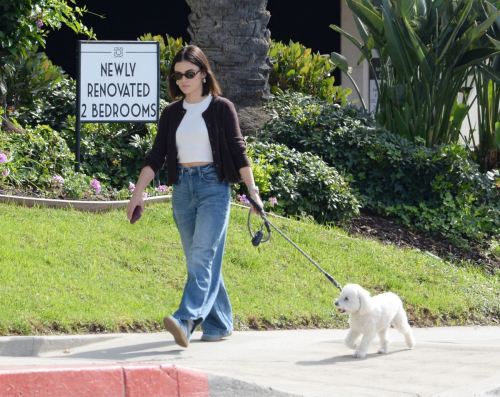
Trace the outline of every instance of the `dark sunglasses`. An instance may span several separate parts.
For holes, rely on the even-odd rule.
[[[193,79],[196,75],[198,73],[202,70],[201,69],[195,72],[191,70],[189,70],[185,73],[177,72],[173,73],[172,76],[175,80],[181,80],[184,75],[187,79]]]

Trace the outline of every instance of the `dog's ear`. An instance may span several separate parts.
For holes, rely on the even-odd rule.
[[[372,299],[369,292],[361,287],[359,285],[358,292],[357,290],[360,303],[360,308],[358,313],[362,315],[365,314],[369,313],[373,310],[373,306]]]

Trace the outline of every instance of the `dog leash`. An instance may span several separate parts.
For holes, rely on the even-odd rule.
[[[258,210],[259,214],[263,220],[264,224],[258,232],[254,235],[251,229],[250,222],[251,212],[251,208],[248,217],[248,224],[249,232],[252,238],[252,243],[256,248],[259,244],[264,243],[269,241],[271,237],[271,231],[270,226],[274,229],[291,244],[313,264],[326,276],[328,280],[334,284],[342,292],[342,286],[329,274],[323,269],[315,262],[299,247],[289,238],[280,230],[268,220],[263,209],[253,199],[249,194],[247,197],[253,206]],[[262,240],[264,234],[263,231],[264,225],[267,230],[269,235],[266,239]]]

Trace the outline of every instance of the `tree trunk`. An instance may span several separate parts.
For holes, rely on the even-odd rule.
[[[192,12],[189,16],[191,44],[199,46],[207,55],[224,95],[236,103],[248,100],[268,99],[269,94],[268,78],[271,67],[268,55],[270,31],[266,28],[270,18],[270,13],[266,10],[267,0],[186,0]]]

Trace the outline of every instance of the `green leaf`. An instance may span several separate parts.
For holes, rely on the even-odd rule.
[[[344,0],[348,6],[352,11],[368,28],[372,34],[378,33],[378,35],[382,34],[383,30],[383,24],[382,19],[379,14],[375,12],[371,9],[353,0]]]
[[[452,117],[452,123],[454,127],[458,130],[461,128],[463,121],[465,118],[468,112],[468,106],[465,104],[459,104],[455,109],[453,114]]]
[[[455,14],[459,13],[460,9],[458,6],[454,14],[450,16],[450,20],[448,25],[441,28],[442,32],[439,42],[437,46],[437,52],[438,62],[442,60],[442,58],[448,55],[448,50],[453,44],[458,33],[467,19],[474,0],[467,0],[459,2],[461,6],[465,1],[465,5],[461,11],[458,21],[452,23],[451,18],[454,18]]]
[[[488,35],[487,36],[488,38],[495,47],[500,50],[500,41],[496,40]]]
[[[486,4],[486,6],[490,15],[492,14],[496,14],[498,11],[498,9],[491,3],[487,1]],[[495,22],[498,28],[500,29],[500,16],[496,18]]]
[[[407,59],[405,50],[397,29],[392,19],[393,15],[389,5],[389,0],[384,0],[383,17],[384,31],[387,42],[387,50],[390,56],[395,69],[399,73],[400,73],[408,78],[411,74],[410,66]]]
[[[495,125],[495,140],[497,148],[499,148],[500,150],[500,122],[496,122]]]
[[[497,84],[500,85],[500,76],[496,71],[492,69],[488,66],[481,63],[477,65],[477,67],[482,74],[488,78],[492,80]]]
[[[430,4],[431,0],[425,1],[427,0],[416,0],[416,7],[418,16],[422,17],[422,16],[426,17],[430,9],[429,2]]]
[[[361,38],[362,40],[365,44],[366,45],[371,36],[370,35],[365,26],[357,16],[354,16],[354,20]]]
[[[332,52],[330,56],[331,59],[334,64],[342,71],[346,73],[348,73],[349,67],[347,60],[344,56],[335,52]]]
[[[435,72],[435,63],[433,55],[423,43],[413,30],[406,19],[404,21],[407,32],[412,44],[412,46],[417,58],[424,77],[429,84],[432,80]]]
[[[401,11],[403,17],[407,20],[413,20],[415,17],[416,13],[415,0],[399,0],[399,4]]]
[[[330,28],[341,34],[354,44],[361,52],[362,50],[362,46],[360,42],[353,36],[345,31],[339,27],[335,25],[330,25]]]
[[[500,54],[500,49],[488,48],[479,48],[466,52],[460,60],[456,67],[454,68],[454,72],[460,71],[466,69],[471,66],[473,66],[484,60]]]
[[[472,42],[480,37],[484,34],[500,15],[500,13],[496,13],[496,14],[491,15],[488,19],[472,29],[470,33],[471,37],[470,36],[471,42]]]
[[[403,119],[401,115],[397,109],[394,109],[393,112],[396,123],[398,129],[398,133],[402,136],[409,140],[411,140],[411,138],[409,130],[408,122]]]

